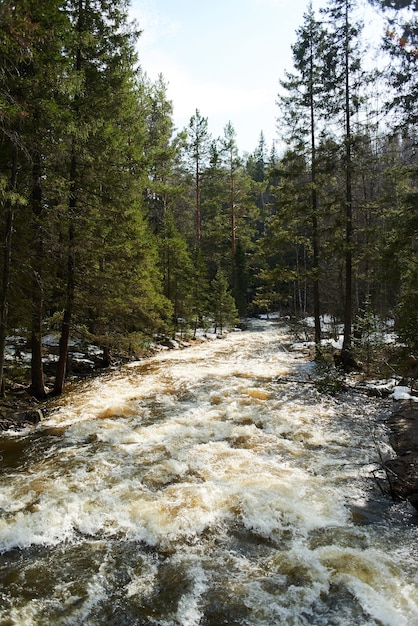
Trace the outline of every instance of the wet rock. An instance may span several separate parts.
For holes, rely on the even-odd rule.
[[[385,463],[385,467],[390,485],[392,494],[396,497],[408,500],[418,512],[418,401],[405,400],[398,403],[392,415],[388,421],[390,432],[390,442],[397,455],[394,459],[389,460]]]
[[[29,426],[34,426],[44,419],[44,412],[40,409],[35,409],[33,410],[28,410],[20,412],[12,412],[5,415],[0,415],[0,430],[4,431],[9,430],[21,430]]]

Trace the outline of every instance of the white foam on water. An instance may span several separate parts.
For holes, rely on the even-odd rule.
[[[160,353],[145,363],[133,364],[119,373],[87,382],[59,402],[65,402],[36,432],[58,431],[56,444],[24,468],[4,475],[0,484],[0,551],[79,542],[81,536],[135,542],[172,555],[172,563],[186,563],[191,583],[179,600],[174,614],[158,624],[199,626],[205,596],[220,568],[225,567],[225,593],[234,593],[251,613],[251,626],[286,623],[303,626],[310,619],[321,619],[314,613],[335,584],[355,605],[359,604],[373,626],[379,623],[389,626],[418,623],[417,582],[402,570],[403,557],[390,551],[390,540],[365,526],[359,539],[352,521],[351,503],[367,507],[371,478],[366,468],[372,468],[376,451],[368,425],[373,423],[373,406],[363,408],[319,395],[311,384],[301,385],[276,382],[301,359],[278,349],[282,339],[276,332],[231,334],[223,341],[211,341],[190,349]],[[247,558],[232,551],[203,554],[202,541],[207,530],[220,535],[227,546],[228,529],[238,527],[257,543],[271,542],[269,557]],[[109,588],[105,569],[91,576],[85,589],[86,599],[68,618],[86,622],[97,603],[106,599]],[[157,585],[157,565],[150,561],[149,570],[133,571],[125,589],[126,597],[151,602]],[[19,619],[38,626],[43,603],[13,609]],[[329,533],[330,545],[310,547],[310,537],[315,533]],[[349,600],[346,615],[341,615],[341,625],[352,626]],[[327,623],[325,606],[321,623]]]
[[[316,550],[320,560],[331,573],[330,581],[343,585],[359,602],[364,610],[369,616],[385,626],[411,626],[418,623],[418,603],[415,586],[404,582],[399,570],[394,564],[390,556],[371,548],[359,551],[349,548],[342,548],[338,546],[331,546]]]
[[[60,620],[60,623],[66,626],[74,626],[74,624],[89,624],[90,622],[89,618],[93,609],[99,604],[107,599],[107,586],[103,571],[104,569],[104,565],[99,572],[93,576],[88,582],[86,588],[85,597],[80,606],[80,598],[77,597],[71,598],[67,602],[67,607],[73,604],[75,605],[71,612],[71,617]]]
[[[189,574],[192,581],[193,581],[191,591],[181,596],[176,613],[176,623],[181,624],[181,626],[199,626],[200,623],[203,616],[199,606],[201,598],[207,589],[207,576],[199,562],[195,562],[189,566]]]

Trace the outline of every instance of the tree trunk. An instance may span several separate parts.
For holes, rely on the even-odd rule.
[[[76,202],[75,177],[77,168],[77,164],[75,154],[73,153],[70,170],[71,181],[71,185],[69,205],[69,235],[67,265],[67,286],[66,303],[63,316],[59,346],[59,357],[53,391],[54,395],[59,395],[63,392],[68,358],[68,349],[72,316],[74,304],[75,288],[75,279],[74,275],[75,269],[75,228],[73,220],[76,207]]]
[[[201,196],[200,173],[200,162],[199,155],[197,155],[195,165],[195,197],[196,211],[195,215],[196,225],[196,243],[199,247],[201,244]]]
[[[30,391],[33,396],[39,399],[45,399],[46,395],[43,368],[42,353],[42,328],[43,310],[42,287],[40,277],[35,275],[33,279],[34,286],[33,289],[36,294],[32,303],[33,310],[32,315],[31,342],[31,380]]]
[[[5,393],[4,372],[5,346],[7,331],[8,307],[8,301],[10,278],[10,269],[12,249],[12,239],[14,220],[14,208],[13,199],[7,202],[5,231],[4,240],[3,270],[2,281],[2,289],[0,299],[0,397],[4,397]],[[11,173],[9,186],[11,191],[15,191],[17,182],[18,156],[17,148],[14,146],[12,156]]]
[[[68,358],[68,349],[72,316],[74,300],[74,242],[75,236],[73,224],[70,224],[69,235],[68,262],[67,295],[66,302],[66,306],[64,311],[59,344],[59,357],[54,385],[54,395],[59,395],[63,392]]]
[[[235,258],[236,250],[236,218],[235,195],[235,181],[234,176],[233,155],[231,149],[230,160],[230,211],[231,233],[231,252],[232,258]]]
[[[321,354],[321,333],[320,310],[319,270],[319,241],[318,218],[318,199],[316,185],[316,146],[315,123],[315,107],[313,91],[313,52],[311,49],[310,62],[310,114],[311,148],[311,180],[312,188],[311,192],[312,214],[312,236],[313,258],[313,297],[314,329],[315,353],[316,358],[320,358]]]
[[[313,307],[314,311],[315,341],[315,355],[318,359],[321,355],[321,305],[319,289],[319,240],[318,217],[318,195],[316,189],[316,168],[315,161],[316,160],[314,130],[312,129],[312,190],[312,240],[313,258],[312,262],[313,268]]]
[[[344,312],[344,328],[343,343],[341,355],[341,360],[343,367],[347,370],[351,369],[354,363],[352,353],[352,243],[353,235],[352,212],[352,159],[351,144],[352,140],[351,131],[350,94],[350,86],[349,82],[350,72],[349,63],[350,59],[349,44],[349,26],[348,3],[346,0],[345,9],[345,66],[344,70],[345,76],[345,117],[346,129],[345,133],[346,181],[345,215],[345,289]]]
[[[39,221],[42,210],[42,198],[41,177],[40,154],[35,154],[32,172],[33,177],[32,198],[34,244],[35,251],[32,270],[33,274],[32,283],[32,311],[31,344],[31,381],[30,392],[37,398],[42,399],[46,396],[45,388],[42,355],[42,332],[43,310],[43,291],[42,270],[43,244],[41,228]]]
[[[318,358],[321,354],[321,331],[320,308],[319,272],[319,256],[318,233],[318,228],[316,204],[316,190],[313,188],[313,194],[315,197],[312,217],[313,235],[313,275],[314,273],[313,282],[313,301],[314,323],[314,336],[316,356]]]
[[[68,221],[69,219],[67,262],[67,279],[66,302],[63,315],[59,345],[59,356],[53,390],[54,395],[59,395],[63,392],[68,359],[68,350],[72,317],[74,305],[75,291],[75,218],[77,206],[77,182],[78,166],[76,152],[76,139],[73,135],[71,151],[70,170],[69,174],[70,186],[68,210]],[[76,51],[75,68],[76,73],[80,75],[82,67],[82,61],[81,38],[83,30],[83,0],[78,0],[78,9],[77,30],[79,38],[78,46]],[[77,93],[74,100],[74,112],[78,118],[78,112],[79,97]]]
[[[111,363],[112,363],[112,359],[109,345],[107,345],[103,347],[103,352],[102,363],[103,367],[107,368],[110,367]]]

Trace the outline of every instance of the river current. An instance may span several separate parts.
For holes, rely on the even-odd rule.
[[[0,440],[0,626],[222,626],[306,626],[418,626],[417,518],[407,503],[395,503],[381,491],[380,457],[390,453],[384,422],[391,402],[348,392],[335,398],[320,394],[310,380],[313,365],[292,349],[286,329],[275,321],[258,320],[247,330],[181,350],[163,351],[153,357],[80,384],[58,401],[49,418],[33,431],[3,434]]]

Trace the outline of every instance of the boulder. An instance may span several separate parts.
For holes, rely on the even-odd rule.
[[[418,512],[418,402],[411,400],[404,400],[399,402],[388,421],[390,432],[390,442],[396,454],[395,458],[385,462],[385,468],[393,496],[408,500]]]
[[[29,426],[34,426],[44,419],[44,412],[40,409],[34,409],[18,412],[11,412],[4,415],[0,415],[0,430],[21,430]]]

